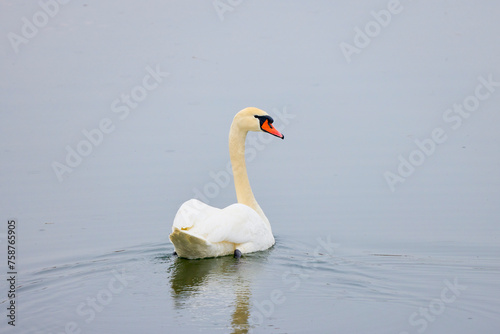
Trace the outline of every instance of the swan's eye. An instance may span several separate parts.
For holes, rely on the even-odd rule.
[[[258,115],[254,115],[254,117],[259,119],[261,128],[262,126],[265,122],[267,120],[269,124],[272,124],[274,121],[272,117],[268,115],[262,115],[264,116]]]

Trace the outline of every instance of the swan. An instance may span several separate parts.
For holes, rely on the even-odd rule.
[[[258,132],[262,131],[283,139],[285,137],[272,125],[273,119],[264,111],[250,106],[240,111],[234,116],[229,133],[229,151],[236,193],[238,202],[222,209],[210,206],[196,199],[189,200],[182,204],[175,216],[172,227],[172,232],[169,237],[174,246],[176,254],[180,257],[190,259],[196,259],[229,255],[239,258],[242,254],[265,250],[274,245],[275,241],[269,221],[254,197],[248,178],[245,160],[245,141],[248,131]]]

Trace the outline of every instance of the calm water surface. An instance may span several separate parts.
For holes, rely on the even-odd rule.
[[[347,62],[338,45],[356,42],[356,29],[372,26],[391,1],[220,1],[232,5],[222,22],[212,1],[156,1],[153,5],[131,0],[108,1],[0,1],[0,160],[0,333],[384,333],[419,333],[500,334],[500,183],[498,54],[498,3],[400,1],[403,10]],[[255,135],[247,169],[256,198],[270,220],[277,243],[272,249],[235,260],[230,257],[190,261],[175,258],[168,236],[175,213],[182,203],[204,191],[212,206],[223,207],[235,202],[233,184],[225,173],[229,160],[226,141],[234,113],[249,105],[262,108],[272,116],[286,140]],[[7,326],[6,235],[6,221],[11,218],[18,219],[17,327]],[[22,24],[47,18],[15,52],[8,37],[31,30]],[[67,164],[69,151],[79,149],[84,157],[59,179],[53,167],[55,162]],[[400,174],[402,159],[418,159],[391,190],[384,175],[388,172]],[[473,112],[451,123],[444,118],[456,103],[468,102]],[[152,70],[166,73],[154,90],[142,88]],[[494,81],[480,93],[492,92],[488,98],[475,99],[480,76]],[[429,149],[429,138],[436,129],[448,138]],[[95,134],[103,121],[115,128],[97,141]],[[141,93],[135,106],[115,103],[125,97]],[[59,3],[56,15],[47,15],[42,8]],[[95,145],[87,142],[89,131],[93,132]],[[418,144],[427,143],[427,153],[420,152]]]
[[[276,246],[267,251],[251,254],[237,260],[230,257],[199,260],[183,260],[172,255],[173,247],[166,242],[128,246],[106,254],[78,258],[62,257],[59,263],[48,266],[41,265],[23,274],[19,288],[19,313],[17,333],[76,333],[137,332],[230,333],[302,333],[306,332],[381,333],[441,333],[445,332],[464,333],[495,333],[498,325],[498,259],[487,256],[499,250],[479,245],[394,245],[393,249],[404,248],[406,252],[387,252],[388,247],[348,247],[338,244],[329,235],[301,238],[297,235],[278,235]]]

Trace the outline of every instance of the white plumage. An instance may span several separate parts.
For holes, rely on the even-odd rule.
[[[274,244],[274,238],[271,230],[259,215],[251,208],[243,204],[237,203],[222,209],[214,208],[195,199],[191,199],[183,204],[178,211],[174,221],[170,239],[175,246],[177,254],[182,257],[191,258],[217,257],[234,253],[235,249],[239,249],[243,254],[267,249]]]

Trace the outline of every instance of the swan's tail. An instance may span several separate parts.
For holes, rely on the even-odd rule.
[[[175,248],[175,250],[178,256],[183,258],[194,259],[227,255],[233,253],[235,248],[234,244],[227,242],[213,244],[201,237],[193,235],[186,230],[182,230],[175,227],[169,237]]]

